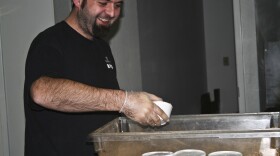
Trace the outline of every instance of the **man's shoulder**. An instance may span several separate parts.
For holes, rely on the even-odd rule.
[[[35,41],[36,39],[39,40],[46,40],[50,41],[56,38],[59,38],[65,29],[66,23],[62,22],[61,22],[59,23],[58,23],[48,28],[41,32],[36,36]]]
[[[64,32],[67,25],[66,24],[66,23],[61,22],[56,24],[55,25],[48,28],[39,33],[33,40],[30,46],[29,51],[29,52],[33,51],[37,51],[38,49],[43,50],[41,49],[46,49],[46,47],[51,47],[57,49],[61,49],[61,46],[65,45],[63,43],[65,39],[65,32]]]

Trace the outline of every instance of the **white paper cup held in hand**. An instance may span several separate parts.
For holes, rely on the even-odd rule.
[[[209,156],[241,156],[243,155],[239,152],[233,151],[215,151],[217,152],[213,152],[208,155]]]
[[[156,105],[162,109],[169,118],[170,118],[171,113],[173,106],[169,103],[162,101],[153,101]],[[163,120],[159,115],[159,117],[161,120],[161,125],[165,125],[167,123],[164,121]]]
[[[186,150],[181,150],[177,151],[172,155],[174,156],[206,156],[206,153],[204,151],[195,149],[184,149]]]

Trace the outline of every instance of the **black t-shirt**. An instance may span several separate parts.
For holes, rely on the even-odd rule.
[[[90,40],[86,39],[73,29],[64,21],[44,31],[35,38],[30,47],[26,62],[25,76],[24,99],[26,121],[25,142],[25,156],[92,156],[94,152],[93,145],[88,142],[88,134],[101,127],[106,123],[117,117],[117,112],[107,112],[79,113],[64,113],[47,109],[36,104],[30,97],[30,86],[35,80],[42,76],[47,76],[55,78],[64,78],[80,82],[92,86],[111,89],[120,89],[117,81],[115,63],[109,45],[101,39],[97,38]]]

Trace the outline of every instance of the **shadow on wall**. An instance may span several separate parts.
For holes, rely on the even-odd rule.
[[[220,113],[220,89],[214,89],[214,99],[212,102],[210,95],[210,93],[208,92],[202,95],[201,98],[201,114],[215,114]]]

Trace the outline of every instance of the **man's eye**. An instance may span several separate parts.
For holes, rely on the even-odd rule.
[[[107,2],[100,2],[98,3],[102,6],[106,6],[107,4]]]
[[[116,3],[115,6],[115,8],[121,8],[123,3]]]
[[[115,8],[121,8],[122,5],[121,4],[117,4],[116,3]]]

